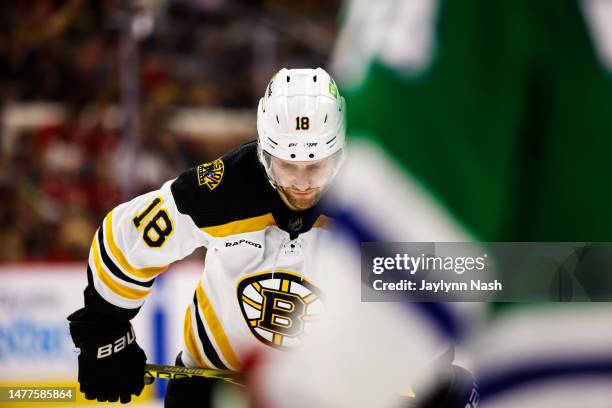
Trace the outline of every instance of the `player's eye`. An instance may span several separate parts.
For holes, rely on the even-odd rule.
[[[293,171],[297,171],[298,169],[296,165],[291,163],[285,162],[281,162],[280,168],[285,171],[289,172]]]
[[[317,163],[307,166],[307,171],[311,173],[316,173],[322,171],[326,169],[326,164],[321,162],[322,163]]]

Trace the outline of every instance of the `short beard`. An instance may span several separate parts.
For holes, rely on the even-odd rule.
[[[304,199],[293,196],[282,187],[277,186],[278,193],[289,208],[294,211],[303,211],[313,207],[317,204],[320,199],[323,192],[322,190],[317,191],[313,198]]]

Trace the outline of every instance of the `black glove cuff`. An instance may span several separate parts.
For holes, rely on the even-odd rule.
[[[111,320],[107,318],[103,318],[91,312],[85,308],[82,308],[73,313],[68,317],[71,335],[76,347],[83,348],[84,345],[88,348],[99,346],[113,342],[122,338],[126,338],[130,345],[134,340],[134,336],[132,326],[129,321],[117,320]]]

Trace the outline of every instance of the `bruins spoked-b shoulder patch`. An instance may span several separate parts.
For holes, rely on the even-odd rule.
[[[224,172],[224,164],[221,158],[214,161],[207,163],[202,164],[197,167],[197,177],[199,186],[206,185],[210,190],[214,190],[220,183],[222,179]]]
[[[265,344],[280,349],[289,350],[302,344],[302,336],[308,333],[310,325],[316,322],[317,318],[324,314],[323,294],[318,287],[296,273],[285,271],[277,271],[273,273],[268,271],[259,273],[242,278],[238,284],[237,294],[242,313],[249,328],[256,338]]]

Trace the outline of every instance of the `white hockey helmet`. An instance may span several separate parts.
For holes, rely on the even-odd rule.
[[[266,89],[265,95],[259,101],[257,120],[259,159],[263,165],[272,186],[292,187],[273,169],[271,162],[275,158],[285,162],[306,162],[321,163],[321,166],[308,166],[313,168],[313,179],[309,181],[309,187],[319,188],[328,186],[337,172],[343,160],[343,150],[345,146],[345,101],[338,91],[336,84],[329,74],[321,68],[311,69],[283,69],[273,76]]]

